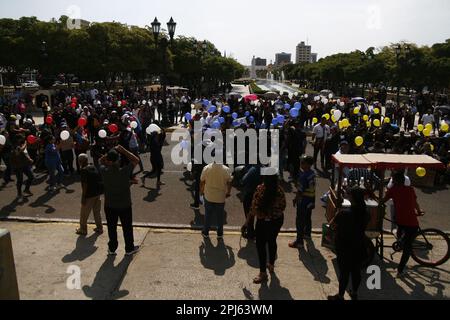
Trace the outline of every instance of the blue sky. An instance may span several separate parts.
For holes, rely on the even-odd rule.
[[[371,46],[377,47],[404,40],[423,45],[430,45],[450,38],[450,0],[444,0],[308,0],[228,0],[224,1],[210,0],[131,0],[125,1],[107,0],[16,0],[12,1],[0,0],[0,17],[17,18],[23,16],[36,16],[43,21],[79,10],[82,19],[92,21],[114,21],[141,26],[149,25],[156,15],[164,25],[172,15],[178,24],[177,34],[210,40],[223,52],[230,53],[243,64],[249,64],[253,54],[273,61],[276,52],[291,52],[295,58],[295,47],[299,42],[308,40],[312,46],[312,50],[322,57],[338,52],[346,52],[357,49],[365,49]]]

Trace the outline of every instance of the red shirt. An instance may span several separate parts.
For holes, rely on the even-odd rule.
[[[414,188],[410,186],[405,186],[395,185],[387,191],[386,195],[386,199],[391,199],[394,201],[395,213],[395,217],[397,225],[412,227],[419,227],[419,224],[415,210],[416,206],[416,201],[417,197],[415,193]]]

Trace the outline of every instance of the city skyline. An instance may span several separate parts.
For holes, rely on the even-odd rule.
[[[221,52],[233,57],[244,65],[250,65],[253,54],[272,61],[276,53],[283,52],[295,54],[295,46],[304,38],[319,54],[319,59],[332,54],[383,46],[402,41],[412,42],[422,46],[444,41],[450,37],[450,19],[450,2],[445,0],[436,0],[431,2],[398,0],[329,1],[319,0],[314,2],[285,0],[282,8],[290,8],[274,19],[272,9],[273,3],[267,0],[245,2],[233,0],[226,2],[195,0],[187,2],[176,0],[169,3],[157,0],[150,2],[139,0],[124,2],[116,0],[110,1],[64,0],[56,2],[47,0],[39,1],[19,0],[14,2],[0,2],[1,18],[18,18],[22,16],[35,16],[41,20],[48,21],[52,18],[58,18],[62,15],[77,15],[82,19],[94,22],[114,21],[142,27],[149,25],[156,15],[165,28],[165,25],[172,15],[178,24],[176,35],[193,36],[200,40],[206,39],[214,43]],[[242,18],[247,12],[253,12],[248,22]],[[251,23],[253,32],[248,32],[246,27]],[[268,27],[268,21],[274,25]],[[300,12],[308,12],[304,16]]]

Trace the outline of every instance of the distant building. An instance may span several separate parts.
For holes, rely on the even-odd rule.
[[[260,71],[266,71],[267,69],[267,61],[266,59],[258,58],[260,57],[256,58],[253,55],[251,66],[248,68],[250,72],[250,78],[254,79],[258,78],[258,74],[260,74]]]
[[[316,63],[318,59],[318,54],[316,53],[312,53],[311,56],[311,63]]]
[[[263,66],[263,67],[267,66],[267,59],[263,59],[258,57],[258,58],[255,59],[255,66]]]
[[[291,57],[293,56],[289,53],[281,52],[283,53],[277,53],[276,55],[275,62],[275,66],[278,67],[288,64],[292,63]]]
[[[311,46],[308,45],[307,46],[303,40],[301,43],[297,45],[296,50],[296,63],[310,63],[311,61]]]

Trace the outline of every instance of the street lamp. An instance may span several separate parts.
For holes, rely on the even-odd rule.
[[[168,43],[165,36],[159,40],[162,52],[163,64],[163,73],[161,77],[162,91],[162,100],[165,105],[163,111],[163,124],[168,123],[167,104],[166,89],[167,91],[167,76],[168,72],[167,67],[168,67],[167,58],[167,51]],[[158,40],[160,33],[161,29],[161,25],[156,16],[154,20],[151,24],[153,33],[155,40],[155,46],[158,47]],[[170,20],[167,24],[169,35],[171,42],[172,42],[175,34],[176,28],[177,23],[176,23],[171,16]]]
[[[175,34],[176,28],[177,23],[173,20],[172,16],[167,24],[169,35],[172,42]]]

